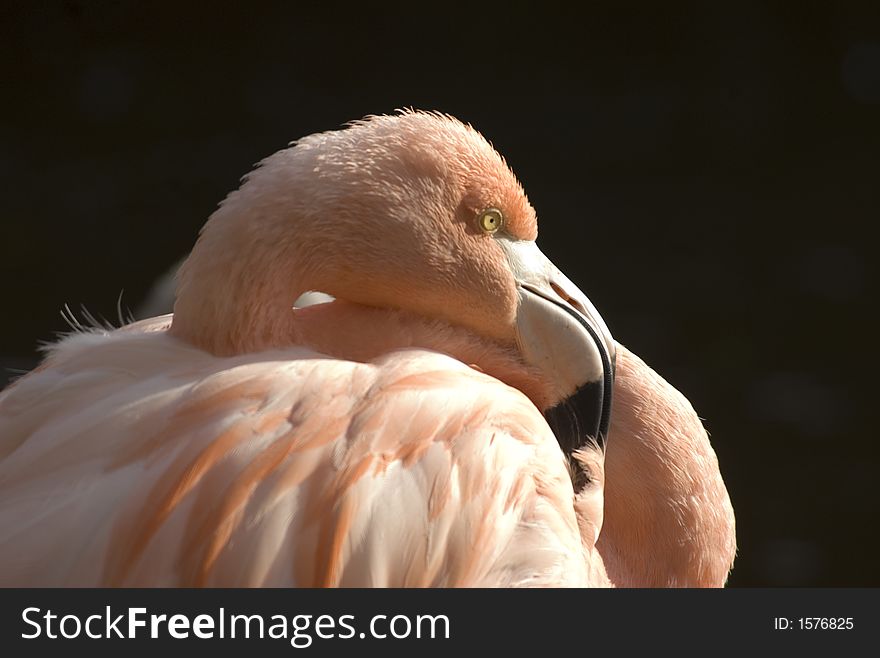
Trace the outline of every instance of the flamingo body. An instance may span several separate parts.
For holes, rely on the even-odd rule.
[[[110,334],[90,333],[71,336],[52,348],[47,367],[20,382],[4,395],[2,527],[7,528],[2,544],[4,584],[54,585],[421,586],[500,586],[584,583],[588,568],[578,528],[567,465],[551,431],[528,398],[520,392],[439,352],[412,348],[386,353],[368,363],[334,359],[304,346],[220,359],[169,336],[160,318]],[[45,418],[62,419],[66,441],[57,441],[58,426]],[[22,446],[10,439],[28,437]]]

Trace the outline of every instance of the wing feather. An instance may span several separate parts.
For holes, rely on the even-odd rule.
[[[564,457],[543,418],[523,394],[442,354],[404,349],[370,363],[343,362],[301,348],[219,359],[193,348],[158,330],[77,334],[52,349],[45,366],[0,394],[0,585],[443,586],[509,586],[584,584],[592,548],[582,544],[574,496]]]

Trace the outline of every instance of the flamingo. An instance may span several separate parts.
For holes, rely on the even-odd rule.
[[[174,313],[118,328],[78,331],[49,346],[41,366],[0,393],[0,584],[35,586],[723,586],[736,551],[733,509],[707,434],[689,402],[629,350],[614,341],[596,308],[538,249],[536,214],[505,161],[475,129],[447,115],[414,110],[355,121],[343,129],[311,135],[264,160],[210,217],[179,275]],[[330,302],[293,308],[292,301],[309,290],[328,294]]]

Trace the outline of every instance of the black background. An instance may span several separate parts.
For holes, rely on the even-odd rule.
[[[474,124],[508,158],[539,213],[541,247],[595,302],[618,340],[628,345],[689,397],[710,430],[737,513],[740,552],[731,585],[880,585],[876,554],[878,510],[874,299],[876,288],[875,234],[880,192],[880,3],[592,4],[583,7],[513,1],[495,7],[388,1],[357,6],[241,3],[4,3],[0,12],[0,181],[0,276],[3,314],[0,367],[32,367],[37,343],[66,328],[58,310],[67,302],[113,319],[120,290],[125,305],[136,308],[154,279],[190,249],[200,225],[252,164],[303,134],[337,127],[348,120],[405,106],[442,110]]]

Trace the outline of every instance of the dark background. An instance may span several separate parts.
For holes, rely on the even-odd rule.
[[[876,224],[880,212],[880,3],[755,3],[569,8],[541,2],[510,2],[489,9],[439,3],[371,3],[356,11],[329,3],[258,8],[255,3],[174,3],[160,9],[121,3],[4,3],[0,12],[0,181],[1,367],[30,368],[39,342],[67,328],[58,311],[65,302],[115,319],[117,298],[135,309],[155,278],[189,250],[201,224],[253,163],[306,133],[338,127],[348,120],[405,106],[442,110],[474,124],[507,156],[539,213],[542,249],[592,297],[614,333],[690,398],[711,433],[737,513],[740,552],[731,585],[880,585],[876,547],[878,519],[875,340]]]

